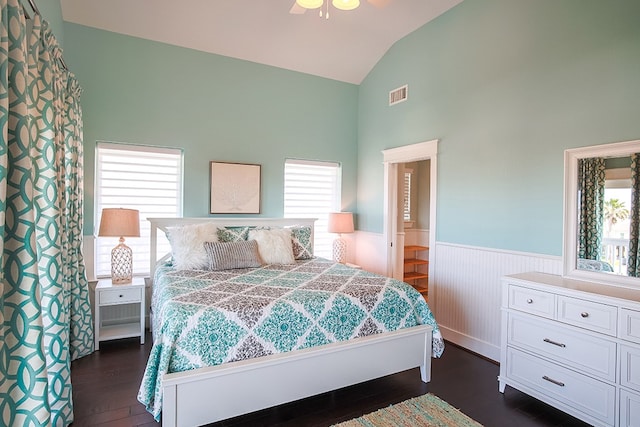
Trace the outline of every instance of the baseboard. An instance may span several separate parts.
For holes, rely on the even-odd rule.
[[[500,347],[477,339],[459,332],[450,329],[441,325],[439,325],[440,330],[445,340],[449,341],[459,346],[495,362],[500,361]]]

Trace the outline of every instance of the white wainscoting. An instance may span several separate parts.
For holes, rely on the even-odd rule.
[[[465,246],[436,242],[434,277],[430,279],[430,304],[445,339],[498,362],[500,355],[501,301],[500,278],[505,275],[529,271],[535,271],[562,275],[562,261],[561,257]]]
[[[493,360],[499,360],[501,318],[500,313],[500,278],[505,275],[529,271],[537,271],[555,274],[562,274],[562,261],[561,257],[452,244],[437,242],[435,248],[431,248],[431,259],[434,264],[429,282],[429,303],[445,339]],[[355,253],[356,261],[363,269],[381,274],[386,274],[386,255],[384,239],[382,234],[358,231],[355,234],[356,249]],[[414,238],[407,236],[407,240]]]
[[[353,234],[355,244],[354,258],[356,264],[360,265],[364,270],[384,275],[387,275],[387,257],[384,238],[382,234],[362,231],[357,231]]]
[[[429,229],[408,228],[404,230],[405,238],[405,245],[418,245],[429,246]]]

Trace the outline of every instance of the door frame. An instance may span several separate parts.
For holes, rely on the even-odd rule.
[[[398,164],[424,160],[430,160],[430,205],[429,240],[429,278],[433,277],[435,260],[436,216],[437,167],[438,139],[382,150],[384,166],[384,223],[383,236],[386,249],[386,275],[403,281],[404,267],[398,253],[400,249],[398,227],[398,179]],[[433,294],[430,292],[430,301]]]

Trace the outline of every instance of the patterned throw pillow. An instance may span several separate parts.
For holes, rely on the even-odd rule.
[[[273,229],[255,229],[249,231],[249,239],[257,241],[260,257],[265,264],[292,264],[296,262],[293,254],[291,230],[279,228]]]
[[[292,236],[292,242],[294,257],[296,260],[300,260],[309,259],[313,258],[313,246],[311,240],[311,226],[296,226],[291,228]]]
[[[258,250],[258,243],[254,240],[249,241],[224,242],[204,242],[205,250],[208,256],[209,266],[209,270],[222,270],[244,268],[256,268],[262,265]]]
[[[248,239],[248,235],[250,227],[248,226],[232,226],[226,227],[218,228],[218,240],[221,242],[232,242],[245,241]]]
[[[206,252],[203,246],[204,242],[218,240],[217,233],[217,226],[213,223],[207,222],[205,223],[193,224],[177,227],[168,227],[167,236],[171,245],[173,266],[179,270],[206,269],[208,265],[208,260]]]

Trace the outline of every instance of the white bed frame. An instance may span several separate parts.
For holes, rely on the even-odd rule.
[[[162,380],[163,396],[162,423],[164,427],[175,426],[193,426],[207,424],[337,389],[410,369],[420,366],[421,380],[429,383],[431,376],[432,328],[426,324],[414,327],[301,350],[164,375]],[[277,218],[213,218],[149,218],[151,225],[151,278],[153,279],[157,260],[165,258],[158,258],[157,248],[158,231],[166,231],[167,227],[206,222],[213,222],[220,226],[276,226],[309,225],[313,228],[315,219]]]

